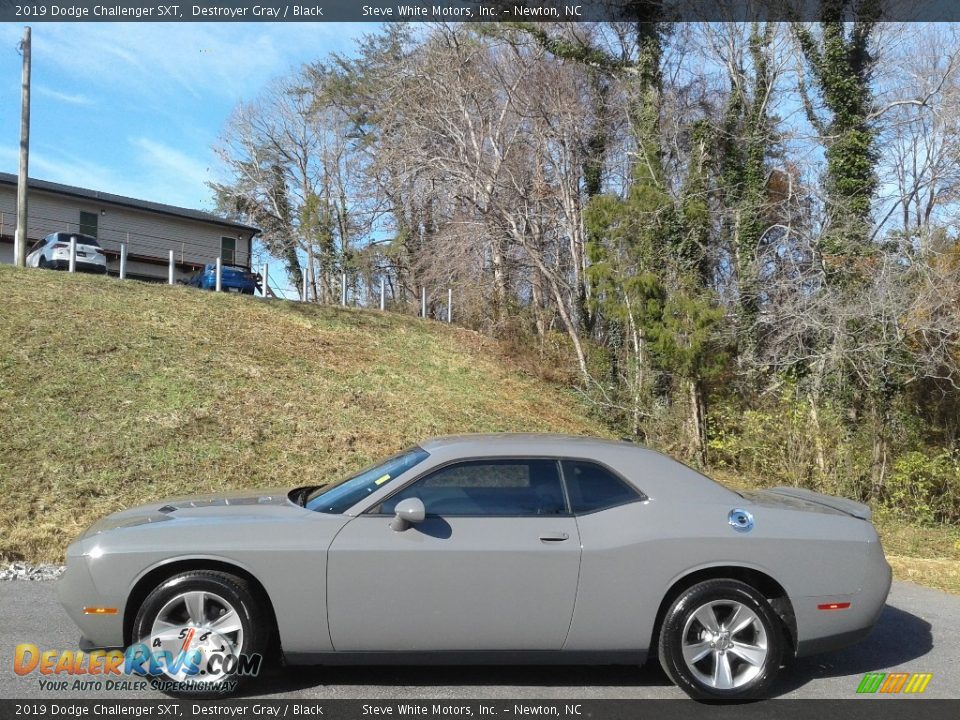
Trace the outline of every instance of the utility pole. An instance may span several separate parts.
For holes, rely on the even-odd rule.
[[[31,28],[26,26],[20,48],[23,58],[21,96],[21,112],[20,145],[18,178],[17,201],[17,222],[15,236],[15,253],[14,264],[19,267],[24,267],[26,258],[28,203],[27,190],[29,151],[30,103],[31,64]]]

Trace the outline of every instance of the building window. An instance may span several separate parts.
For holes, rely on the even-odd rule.
[[[221,237],[221,256],[223,264],[232,265],[236,263],[236,238],[226,237]]]
[[[80,233],[94,237],[98,237],[98,215],[95,213],[80,211],[79,230]]]

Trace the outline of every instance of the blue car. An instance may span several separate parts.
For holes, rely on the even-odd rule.
[[[221,287],[223,291],[252,295],[261,288],[262,279],[260,273],[253,273],[249,269],[237,266],[223,265],[221,271]],[[216,263],[205,264],[203,270],[196,273],[187,281],[188,285],[202,289],[215,290],[216,286]]]

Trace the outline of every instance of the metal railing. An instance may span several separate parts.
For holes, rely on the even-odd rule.
[[[172,241],[163,237],[138,234],[133,236],[125,231],[123,240],[113,240],[102,237],[102,233],[110,230],[102,227],[98,233],[98,242],[106,254],[115,254],[119,261],[118,276],[122,281],[128,278],[130,259],[137,259],[137,250],[150,249],[150,260],[159,265],[166,259],[168,286],[177,284],[177,266],[191,265],[201,269],[211,262],[208,244],[180,241],[181,248],[179,254],[170,246]],[[258,287],[263,297],[304,302],[309,302],[309,273],[303,273],[303,286],[298,297],[291,298],[285,290],[269,275],[269,263],[261,262],[259,266],[260,283]],[[211,260],[215,265],[215,291],[223,292],[223,265],[241,265],[253,269],[253,257],[260,254],[243,252],[246,262],[237,262],[236,256],[227,263],[221,254]],[[446,304],[434,316],[449,323],[453,323],[453,288],[447,288]],[[341,272],[339,306],[358,305],[350,302],[347,272]],[[376,298],[380,311],[386,312],[388,307],[386,281],[381,277]],[[68,272],[77,272],[77,238],[71,237],[69,244]],[[418,317],[428,318],[428,291],[426,287],[420,287]],[[4,213],[0,211],[0,237],[4,234],[6,218]],[[165,249],[166,258],[161,253]],[[41,220],[45,218],[31,218]]]

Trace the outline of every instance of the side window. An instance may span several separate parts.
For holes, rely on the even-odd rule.
[[[98,237],[98,222],[99,216],[95,213],[80,211],[79,216],[79,233],[82,234],[88,235],[95,238]]]
[[[596,463],[573,460],[563,460],[564,477],[570,497],[570,503],[574,513],[585,513],[624,504],[639,499],[642,495],[610,471]]]
[[[422,500],[428,515],[503,516],[563,515],[567,511],[556,460],[520,460],[506,459],[469,461],[447,466],[415,482],[384,502],[380,511],[385,514],[393,514],[397,503],[406,498],[416,497]]]
[[[236,261],[236,238],[228,237],[221,237],[221,253],[222,263],[225,265],[233,265]]]

